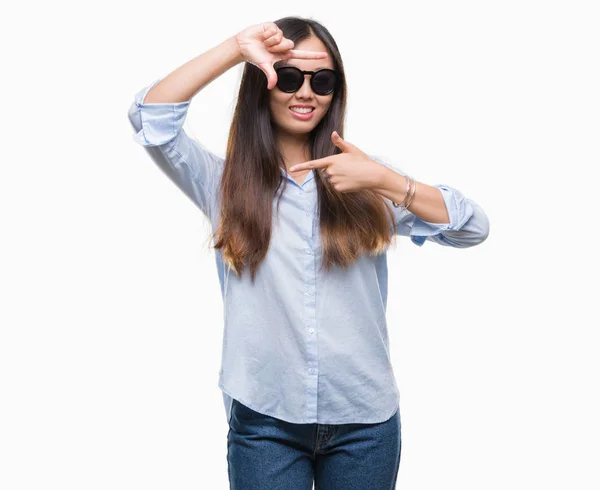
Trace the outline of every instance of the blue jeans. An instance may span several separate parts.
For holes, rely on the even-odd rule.
[[[232,407],[227,443],[228,474],[231,490],[312,490],[314,481],[316,490],[395,490],[400,461],[401,445],[401,429],[399,408],[389,420],[374,424],[294,424],[256,412],[234,399]]]

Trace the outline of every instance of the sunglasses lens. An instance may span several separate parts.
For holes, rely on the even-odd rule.
[[[294,92],[298,90],[302,85],[304,80],[304,76],[298,69],[291,67],[284,67],[277,70],[277,76],[278,80],[277,83],[278,88],[284,92]]]
[[[330,93],[334,90],[336,82],[336,75],[334,71],[325,69],[319,71],[313,76],[312,81],[312,85],[314,92],[320,95],[325,95]]]
[[[277,83],[277,87],[284,92],[292,93],[300,89],[304,82],[304,75],[297,67],[281,67],[276,70],[278,79]],[[335,71],[328,69],[321,69],[311,77],[311,86],[314,92],[319,95],[326,95],[332,92],[335,88],[337,81],[337,76]]]

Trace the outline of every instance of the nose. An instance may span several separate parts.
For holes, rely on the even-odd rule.
[[[310,75],[306,74],[305,76],[303,85],[300,88],[297,93],[298,96],[304,98],[311,98],[313,94],[312,89],[310,85]]]

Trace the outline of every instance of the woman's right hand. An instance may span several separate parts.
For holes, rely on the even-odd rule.
[[[242,56],[244,60],[260,68],[265,74],[267,78],[267,88],[270,90],[276,86],[277,80],[277,75],[273,67],[275,62],[292,58],[303,59],[322,59],[328,56],[327,52],[299,50],[294,50],[294,42],[284,37],[281,29],[273,22],[265,22],[265,23],[254,25],[247,28],[236,35],[236,40]]]

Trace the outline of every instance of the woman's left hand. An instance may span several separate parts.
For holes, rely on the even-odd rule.
[[[331,183],[335,190],[342,192],[355,191],[363,189],[373,189],[379,187],[382,174],[382,165],[370,159],[368,155],[355,146],[343,140],[335,130],[332,134],[332,140],[335,145],[342,150],[342,153],[294,165],[289,168],[290,172],[312,169],[322,169],[322,175]]]

